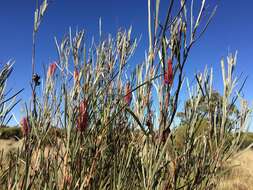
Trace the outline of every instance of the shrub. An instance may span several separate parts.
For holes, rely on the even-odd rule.
[[[253,133],[251,132],[246,132],[242,134],[243,143],[242,143],[240,148],[243,149],[244,149],[252,145],[253,143]]]
[[[0,184],[3,189],[11,188],[30,189],[42,188],[47,189],[208,189],[215,188],[214,179],[219,173],[224,164],[240,146],[240,135],[246,126],[250,110],[243,99],[237,119],[228,115],[239,96],[239,92],[232,98],[236,81],[233,74],[237,56],[229,55],[227,70],[222,59],[222,65],[224,88],[221,105],[212,105],[212,70],[196,74],[196,85],[192,89],[188,86],[190,98],[190,103],[185,112],[184,132],[180,146],[176,146],[177,135],[181,134],[175,123],[178,107],[179,98],[184,78],[184,68],[191,48],[202,35],[210,22],[215,11],[211,14],[205,25],[201,22],[206,9],[205,0],[202,1],[197,17],[187,17],[187,6],[186,1],[181,1],[179,13],[175,16],[172,15],[173,2],[171,0],[164,24],[159,28],[159,0],[156,1],[154,19],[151,14],[151,1],[148,0],[148,11],[149,51],[143,63],[136,66],[132,74],[128,75],[125,69],[137,45],[137,40],[131,37],[132,29],[126,30],[119,30],[114,39],[110,36],[95,43],[88,49],[84,44],[84,30],[78,31],[74,36],[71,32],[63,38],[61,42],[56,40],[58,55],[58,60],[50,64],[42,97],[36,96],[36,89],[39,84],[40,77],[33,72],[33,107],[27,110],[31,132],[24,137],[23,148],[10,156],[7,165],[2,164]],[[47,0],[36,10],[34,37],[47,7]],[[50,130],[52,126],[60,128],[62,138],[51,141]],[[204,101],[208,106],[205,112],[197,112],[200,100]],[[201,133],[197,132],[202,124],[208,125]],[[33,58],[33,67],[36,62]]]
[[[21,139],[22,137],[22,133],[19,127],[1,127],[0,130],[0,139],[8,139],[12,138],[17,139]]]

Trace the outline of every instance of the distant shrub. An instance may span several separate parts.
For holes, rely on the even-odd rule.
[[[21,128],[17,127],[1,127],[0,130],[0,139],[11,139],[9,138],[17,139],[21,139],[22,137],[22,133]]]
[[[242,141],[243,141],[240,148],[243,149],[247,148],[248,147],[253,144],[253,133],[251,132],[244,132],[242,135]]]
[[[179,147],[178,148],[179,150],[183,148],[187,140],[187,128],[186,124],[180,124],[180,125],[176,127],[173,131],[174,136],[175,140],[175,145]],[[208,131],[208,124],[206,120],[199,121],[199,124],[196,125],[196,129],[194,130],[194,134],[195,133],[193,138],[196,138],[206,134],[205,133]]]

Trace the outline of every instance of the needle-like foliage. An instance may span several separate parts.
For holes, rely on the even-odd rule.
[[[223,94],[216,104],[213,100],[213,71],[206,70],[202,73],[197,73],[195,77],[195,86],[188,86],[189,98],[187,105],[183,111],[184,121],[182,125],[176,122],[177,114],[180,110],[178,104],[184,79],[184,70],[191,48],[204,33],[212,18],[216,7],[207,15],[206,1],[202,0],[196,16],[193,12],[194,0],[190,1],[184,0],[180,1],[179,9],[174,12],[176,0],[169,1],[168,10],[165,19],[159,17],[160,1],[156,0],[155,7],[151,7],[151,0],[148,0],[148,21],[149,43],[148,52],[143,62],[135,67],[129,76],[129,61],[138,45],[137,40],[132,37],[132,27],[128,30],[119,29],[114,39],[111,35],[103,38],[100,30],[100,41],[94,41],[89,49],[85,43],[85,33],[82,29],[74,34],[70,31],[61,41],[55,39],[58,55],[58,59],[49,65],[42,96],[35,96],[34,102],[36,109],[36,115],[32,114],[32,110],[28,110],[26,122],[30,129],[29,134],[24,136],[22,146],[17,152],[12,152],[6,160],[0,159],[0,187],[4,189],[145,189],[190,189],[215,189],[215,179],[222,171],[227,160],[237,152],[241,144],[241,132],[247,128],[250,109],[240,95],[242,90],[235,91],[238,81],[233,75],[236,62],[236,55],[228,56],[226,70],[225,61],[221,62],[223,77]],[[237,110],[236,116],[231,117],[230,112],[240,100],[241,108]],[[40,6],[40,11],[36,10],[35,17],[38,21],[39,12],[44,13],[48,4]],[[183,138],[178,146],[178,131],[183,128]],[[203,111],[198,110],[203,102],[208,107]],[[202,127],[204,129],[201,133],[197,131]],[[155,13],[152,17],[153,8]]]

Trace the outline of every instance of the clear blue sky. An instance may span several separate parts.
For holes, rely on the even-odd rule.
[[[76,30],[76,27],[85,29],[87,42],[91,42],[91,36],[98,31],[98,20],[101,16],[103,24],[103,32],[115,34],[118,27],[127,28],[132,24],[135,37],[143,36],[138,49],[131,64],[140,63],[144,56],[144,50],[148,48],[147,33],[147,0],[129,0],[125,1],[121,0],[53,0],[50,6],[40,29],[38,36],[37,56],[38,72],[42,75],[42,64],[47,64],[51,61],[57,58],[54,40],[54,35],[60,40],[70,27]],[[253,24],[252,20],[253,16],[253,0],[247,0],[241,1],[235,0],[223,0],[218,2],[219,6],[214,19],[206,33],[192,50],[191,54],[186,67],[186,76],[191,77],[197,71],[202,71],[206,65],[213,67],[215,72],[215,87],[220,90],[221,78],[220,59],[230,51],[238,50],[238,60],[237,73],[242,73],[249,76],[247,83],[244,90],[244,95],[252,106],[253,94],[253,77],[252,73],[253,69]],[[16,60],[14,71],[9,81],[9,86],[17,90],[25,86],[25,90],[21,96],[27,102],[30,92],[29,84],[31,73],[31,37],[35,4],[35,0],[28,0],[24,1],[16,0],[2,0],[0,7],[0,23],[1,27],[0,34],[0,63],[5,63],[8,59],[13,58]],[[14,111],[19,119],[20,105]],[[164,12],[167,1],[163,1],[162,11]],[[207,0],[207,3],[216,2],[212,0]]]

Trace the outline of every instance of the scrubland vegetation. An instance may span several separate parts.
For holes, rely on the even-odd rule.
[[[148,23],[149,45],[145,59],[130,72],[128,65],[138,45],[136,38],[132,37],[132,29],[120,29],[114,38],[110,35],[92,43],[89,49],[85,44],[85,34],[83,30],[67,34],[61,40],[55,39],[59,59],[50,64],[44,80],[43,96],[35,94],[42,78],[35,71],[35,54],[37,34],[48,7],[48,2],[44,0],[35,12],[33,36],[32,75],[31,88],[33,101],[26,104],[26,115],[21,119],[19,128],[2,128],[0,132],[1,142],[2,153],[0,157],[0,189],[190,189],[231,189],[238,184],[229,186],[219,179],[233,180],[235,176],[234,157],[252,143],[252,134],[246,132],[251,112],[247,102],[241,95],[246,80],[234,76],[237,54],[231,54],[220,61],[223,80],[223,92],[217,92],[213,87],[214,77],[212,67],[187,78],[195,78],[195,85],[190,86],[184,71],[191,49],[208,28],[217,7],[207,9],[206,1],[181,1],[177,10],[176,1],[169,1],[169,7],[165,18],[160,18],[159,13],[160,1],[156,0],[153,8],[148,0]],[[2,126],[8,124],[8,113],[17,102],[9,103],[20,91],[9,98],[5,94],[6,80],[11,72],[13,64],[9,62],[0,74],[0,89]],[[183,87],[188,88],[188,98],[183,109],[179,109],[179,99]],[[250,190],[250,183],[239,186]],[[253,174],[247,174],[250,180]],[[101,37],[102,32],[100,27],[99,33]],[[199,10],[196,14],[193,10]]]

